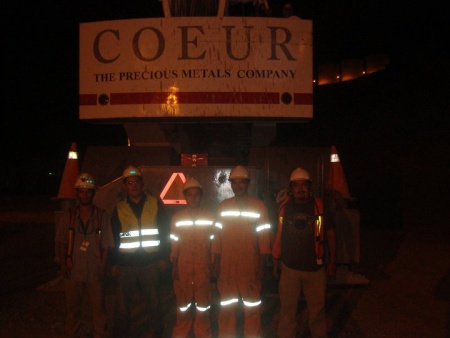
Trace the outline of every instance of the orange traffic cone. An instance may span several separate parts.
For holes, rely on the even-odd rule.
[[[74,186],[79,175],[79,170],[77,149],[75,141],[73,142],[69,151],[62,177],[58,194],[56,198],[59,199],[76,199],[76,195],[75,191]]]
[[[335,145],[331,146],[330,163],[330,167],[328,179],[327,184],[327,188],[332,195],[337,198],[342,198],[351,199],[348,187],[343,168],[341,163]]]

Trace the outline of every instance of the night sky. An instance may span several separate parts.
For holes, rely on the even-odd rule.
[[[301,17],[313,20],[314,48],[314,66],[325,63],[338,63],[342,60],[383,53],[389,55],[390,63],[386,70],[367,79],[359,79],[340,84],[316,87],[314,91],[314,120],[306,124],[280,125],[278,138],[281,145],[299,144],[310,145],[337,145],[349,176],[355,177],[353,191],[373,190],[375,195],[386,193],[363,182],[373,170],[385,174],[373,185],[385,182],[395,184],[399,172],[397,168],[417,152],[429,154],[425,145],[446,149],[448,145],[446,138],[448,122],[448,61],[445,54],[447,40],[444,28],[444,10],[431,2],[401,2],[402,6],[392,1],[310,1],[295,1],[294,12]],[[62,172],[69,145],[74,141],[82,148],[89,145],[124,145],[126,138],[121,125],[95,125],[78,120],[78,23],[83,22],[156,16],[159,10],[158,1],[140,0],[118,1],[83,0],[71,1],[9,2],[2,6],[3,57],[2,132],[1,138],[2,174],[9,179],[0,185],[0,191],[10,191],[32,178],[33,182],[40,181],[45,172]],[[374,168],[361,169],[361,164],[375,163],[374,158],[382,158],[383,164],[377,163]],[[27,185],[39,190],[48,186],[42,178],[42,184]]]

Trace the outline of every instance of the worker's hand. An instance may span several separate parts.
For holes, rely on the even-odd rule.
[[[160,260],[159,263],[159,270],[161,271],[165,271],[167,269],[168,265],[168,264],[167,260]]]
[[[112,277],[116,278],[118,277],[120,273],[120,269],[118,265],[112,265],[110,269],[111,278]]]
[[[327,265],[326,269],[327,271],[327,276],[331,277],[335,277],[337,269],[336,262],[329,262]]]
[[[277,280],[279,280],[280,276],[280,267],[279,260],[275,259],[273,259],[273,264],[272,273],[273,277]]]

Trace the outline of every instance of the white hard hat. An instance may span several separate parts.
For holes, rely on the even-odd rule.
[[[133,176],[137,176],[141,177],[142,175],[138,168],[137,168],[133,166],[129,166],[124,170],[122,175],[124,179],[125,178],[131,177]]]
[[[203,188],[199,181],[192,177],[188,178],[190,179],[187,179],[183,186],[183,192],[190,188],[198,188],[201,190],[203,190]]]
[[[233,180],[234,179],[250,179],[250,175],[248,170],[244,167],[239,165],[232,169],[232,170],[229,177],[229,181]]]
[[[95,189],[95,183],[93,178],[90,174],[86,173],[82,173],[77,179],[74,188],[89,189]]]
[[[311,179],[309,174],[305,169],[299,167],[295,169],[294,169],[291,174],[290,177],[290,181],[305,180],[311,181]]]

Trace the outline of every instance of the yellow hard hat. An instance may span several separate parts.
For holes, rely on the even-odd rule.
[[[187,179],[183,186],[183,192],[190,188],[198,188],[201,190],[203,190],[203,188],[199,181],[192,177],[188,178],[190,179]]]
[[[229,177],[229,181],[236,179],[250,179],[250,175],[248,170],[244,167],[239,165],[232,169],[232,170]]]
[[[79,189],[77,188],[86,189],[95,189],[95,182],[93,178],[90,174],[86,173],[82,173],[77,179],[74,188]]]
[[[290,181],[304,180],[311,181],[311,179],[309,174],[305,169],[298,167],[297,168],[293,170],[290,176]]]
[[[124,170],[122,175],[124,179],[125,178],[131,177],[133,176],[137,176],[141,177],[142,175],[139,169],[133,166],[129,166]]]

